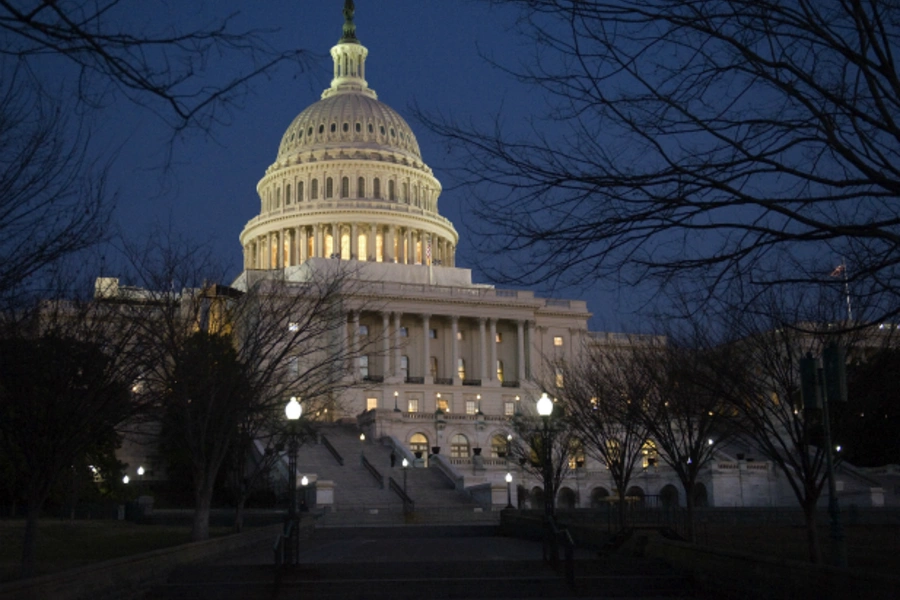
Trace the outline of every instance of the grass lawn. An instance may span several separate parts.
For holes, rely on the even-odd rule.
[[[125,521],[105,520],[65,520],[43,519],[39,524],[36,554],[36,575],[44,574],[72,568],[95,562],[117,558],[190,542],[190,526],[140,525]],[[25,521],[18,519],[0,519],[0,581],[8,581],[17,577],[20,567]],[[210,527],[211,537],[232,533],[231,527]]]
[[[802,527],[767,525],[762,526],[710,525],[698,528],[697,542],[702,545],[779,559],[808,561],[806,530]],[[900,525],[855,525],[844,527],[849,567],[893,575],[900,572]],[[832,544],[829,527],[820,527],[818,532],[823,557],[828,565]]]

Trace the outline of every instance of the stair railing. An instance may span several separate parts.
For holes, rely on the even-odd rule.
[[[372,475],[380,489],[384,489],[384,479],[382,475],[372,463],[362,454],[361,460],[363,467]]]
[[[404,513],[407,514],[413,512],[415,507],[415,503],[407,494],[399,484],[395,481],[393,477],[389,477],[389,488],[398,495],[403,502]]]
[[[324,434],[321,437],[322,444],[323,444],[337,461],[340,466],[344,466],[344,460],[335,447],[331,443]]]

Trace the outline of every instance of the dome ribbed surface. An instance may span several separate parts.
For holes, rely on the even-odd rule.
[[[341,93],[323,99],[308,107],[295,118],[282,138],[278,154],[278,160],[305,151],[346,146],[363,149],[384,150],[406,154],[421,161],[420,149],[414,134],[404,119],[387,105],[365,94],[357,93]]]

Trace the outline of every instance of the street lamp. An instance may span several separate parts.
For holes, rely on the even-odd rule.
[[[511,500],[511,485],[513,478],[512,474],[509,472],[507,472],[505,478],[507,484],[508,500],[507,509],[512,509],[513,507]]]
[[[549,420],[554,408],[553,402],[544,391],[536,404],[537,411],[543,420],[542,443],[542,450],[544,454],[543,463],[543,475],[545,526],[545,535],[544,556],[545,560],[549,559],[554,566],[558,563],[558,550],[553,532],[554,499],[553,492],[552,441]]]
[[[394,397],[394,407],[393,411],[396,413],[400,413],[401,411],[398,406],[398,400],[399,392],[395,391],[393,395]]]
[[[409,461],[404,457],[402,461],[402,466],[404,478],[403,489],[405,495],[407,491],[407,474],[409,465]]]
[[[289,422],[289,491],[290,495],[288,519],[290,524],[290,532],[289,547],[286,558],[290,562],[295,562],[299,549],[299,539],[296,491],[297,483],[297,465],[298,443],[296,425],[302,414],[302,408],[297,397],[291,397],[285,408],[285,414]]]

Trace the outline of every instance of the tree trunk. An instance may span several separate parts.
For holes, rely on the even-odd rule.
[[[237,499],[235,511],[234,529],[235,533],[241,533],[243,528],[244,512],[247,495],[241,493]]]
[[[688,542],[695,543],[694,512],[694,504],[692,490],[691,491],[686,492],[685,504],[686,511],[685,536]]]
[[[805,521],[809,560],[814,564],[820,565],[823,562],[816,521],[816,506],[814,503],[810,505],[804,504],[803,506]]]
[[[192,541],[201,541],[209,539],[209,524],[211,508],[211,503],[213,491],[213,485],[205,480],[199,484],[199,488],[195,492],[195,511],[191,536]]]
[[[35,571],[35,563],[36,545],[38,529],[38,521],[43,501],[29,501],[27,505],[27,509],[25,530],[23,542],[23,548],[21,568],[21,577],[26,578],[33,576]]]

